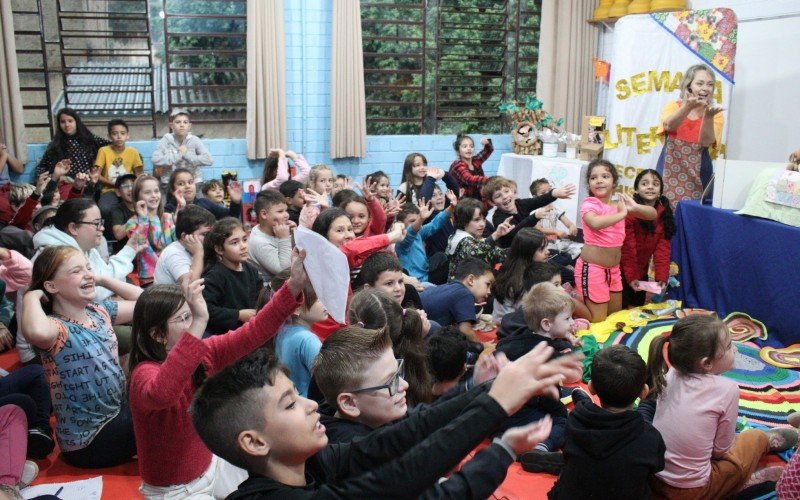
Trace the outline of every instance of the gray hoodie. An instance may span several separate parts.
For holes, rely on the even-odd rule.
[[[212,157],[199,138],[189,133],[181,145],[179,144],[172,133],[166,133],[156,146],[152,158],[153,165],[162,168],[160,180],[162,184],[168,183],[170,175],[175,168],[186,168],[192,172],[196,183],[203,182],[202,166],[211,166],[213,161]],[[180,145],[186,146],[187,153],[181,157],[179,150]]]

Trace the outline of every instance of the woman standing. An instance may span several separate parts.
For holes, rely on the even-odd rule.
[[[680,83],[680,99],[667,104],[662,111],[658,134],[665,134],[665,144],[658,162],[657,170],[664,178],[664,194],[674,209],[677,202],[686,199],[700,199],[704,190],[709,186],[713,177],[713,167],[708,149],[713,144],[720,145],[723,126],[722,107],[714,104],[713,98],[716,80],[713,72],[707,65],[699,64],[687,69]]]

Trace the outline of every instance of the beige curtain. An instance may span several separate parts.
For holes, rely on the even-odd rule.
[[[0,0],[0,26],[2,30],[0,37],[0,143],[6,144],[10,153],[23,163],[27,162],[27,142],[24,122],[22,102],[19,90],[19,84],[11,1],[7,0]]]
[[[360,0],[333,0],[332,73],[331,96],[331,120],[330,153],[331,158],[366,157],[366,115],[360,7]]]
[[[592,114],[594,109],[594,76],[592,59],[595,54],[598,33],[596,28],[586,22],[592,15],[596,4],[596,0],[543,0],[541,18],[539,56],[537,75],[537,97],[544,102],[544,109],[548,110],[554,117],[565,117],[565,130],[575,133],[579,132],[583,115]]]
[[[288,148],[286,121],[285,60],[284,11],[283,0],[247,0],[247,157],[251,159],[266,158],[269,148]]]

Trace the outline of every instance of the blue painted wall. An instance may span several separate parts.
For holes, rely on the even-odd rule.
[[[420,136],[368,136],[366,158],[354,158],[332,161],[329,156],[332,4],[331,0],[285,0],[286,73],[288,148],[303,154],[311,164],[322,163],[332,165],[334,170],[359,180],[364,175],[380,169],[389,174],[392,186],[399,186],[404,158],[410,152],[420,152],[426,155],[431,166],[447,168],[456,157],[452,148],[453,136],[424,135]],[[263,161],[251,161],[246,158],[246,141],[242,138],[229,139],[208,139],[204,141],[214,158],[214,167],[205,175],[206,179],[219,178],[221,170],[236,169],[241,180],[260,177]],[[496,151],[483,166],[489,176],[497,171],[501,154],[510,151],[510,135],[491,135]],[[45,144],[31,144],[29,148],[29,161],[22,179],[32,182],[35,165],[45,150]],[[152,169],[150,158],[157,141],[133,141],[129,143],[142,154],[147,171]],[[481,134],[473,134],[477,143]],[[202,133],[199,126],[196,132]]]

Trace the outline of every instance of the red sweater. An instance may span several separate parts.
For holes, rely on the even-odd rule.
[[[164,486],[187,483],[201,476],[210,465],[212,455],[196,433],[188,410],[195,391],[192,382],[192,374],[202,362],[209,376],[258,348],[274,335],[302,302],[302,295],[295,299],[287,286],[283,286],[255,317],[234,331],[200,340],[186,332],[171,350],[163,363],[143,362],[136,366],[131,376],[130,391],[130,403],[138,452],[140,475],[145,482],[154,486]]]
[[[622,247],[621,268],[624,280],[628,283],[635,280],[639,280],[646,275],[651,256],[654,260],[656,281],[667,282],[669,273],[671,242],[665,238],[663,225],[661,219],[664,208],[660,203],[656,208],[657,216],[653,222],[656,230],[652,233],[643,227],[638,219],[629,214],[625,220],[625,239]]]

